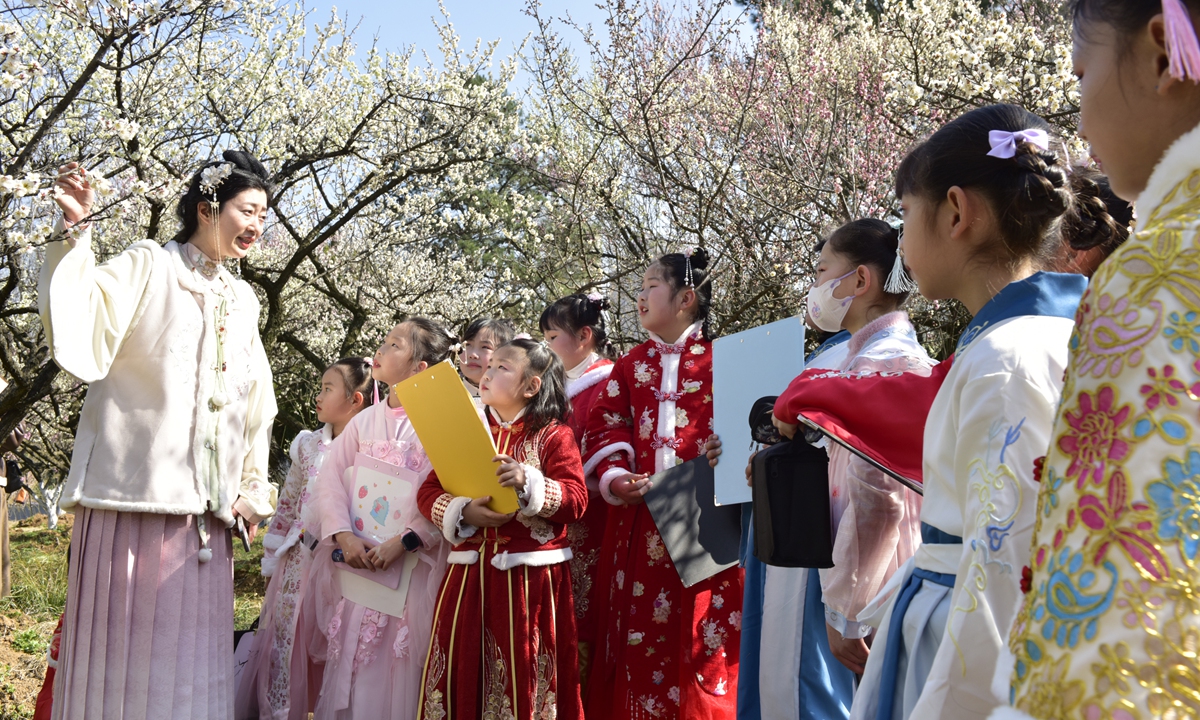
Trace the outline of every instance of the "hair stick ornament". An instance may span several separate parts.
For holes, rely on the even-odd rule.
[[[693,289],[695,286],[693,280],[691,259],[694,249],[689,247],[684,249],[683,254],[685,258],[685,278],[686,286]]]
[[[1162,5],[1164,20],[1165,39],[1169,60],[1169,69],[1172,77],[1181,80],[1190,79],[1195,83],[1200,83],[1200,41],[1197,37],[1196,30],[1191,20],[1190,14],[1184,0],[1163,0]]]

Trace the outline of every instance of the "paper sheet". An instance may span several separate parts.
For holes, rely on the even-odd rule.
[[[721,505],[750,502],[752,497],[744,472],[753,444],[748,419],[751,408],[756,400],[764,396],[779,395],[804,368],[804,325],[801,317],[794,317],[716,339],[713,343],[714,431],[722,440],[722,455],[715,473],[716,502]]]
[[[490,432],[485,425],[452,363],[448,359],[398,384],[393,388],[413,425],[443,487],[453,495],[473,498],[492,496],[489,509],[506,515],[519,509],[516,490],[498,485],[497,466],[493,461],[497,451]]]
[[[739,558],[741,526],[741,508],[735,505],[717,506],[713,501],[713,471],[704,455],[651,477],[652,487],[645,497],[645,501],[683,585],[689,587],[737,563]]]

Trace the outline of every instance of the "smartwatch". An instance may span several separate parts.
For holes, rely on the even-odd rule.
[[[410,529],[403,534],[401,538],[402,545],[407,552],[414,552],[421,548],[423,544],[416,532]]]

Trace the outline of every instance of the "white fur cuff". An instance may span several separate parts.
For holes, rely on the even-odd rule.
[[[584,463],[584,472],[585,476],[592,474],[600,464],[614,454],[623,452],[627,455],[628,463],[630,468],[634,467],[634,462],[635,452],[633,448],[629,443],[623,442],[619,442],[605,446],[597,451],[592,453],[589,459]]]
[[[600,492],[605,501],[612,505],[621,506],[625,505],[624,502],[611,493],[611,485],[614,480],[626,474],[628,471],[621,468],[612,468],[606,471],[600,480]]]
[[[453,497],[447,505],[443,515],[441,530],[443,535],[450,544],[456,545],[463,542],[477,531],[475,527],[462,522],[462,513],[466,506],[471,502],[471,498],[463,497]]]
[[[545,502],[546,492],[546,479],[541,471],[528,465],[523,465],[526,483],[523,491],[518,493],[518,498],[521,514],[527,517],[537,516],[542,510]]]

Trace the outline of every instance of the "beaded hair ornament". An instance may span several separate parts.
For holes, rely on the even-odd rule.
[[[228,316],[227,299],[224,292],[218,292],[220,300],[214,311],[217,351],[214,394],[208,402],[210,412],[219,413],[229,402],[225,381],[226,364],[225,356],[226,324]],[[217,218],[220,212],[217,191],[223,181],[233,173],[232,163],[221,163],[201,171],[199,187],[202,193],[208,196],[218,267],[223,262]],[[213,424],[213,437],[205,443],[211,454],[209,473],[209,504],[212,509],[215,486],[220,474],[219,447],[220,421]],[[201,542],[198,558],[202,564],[211,560],[212,554],[204,515],[200,515],[197,524]]]

